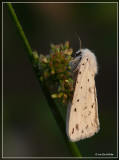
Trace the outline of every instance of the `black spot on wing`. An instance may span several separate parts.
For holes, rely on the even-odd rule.
[[[86,105],[83,110],[84,110],[88,107]]]
[[[92,114],[91,113],[91,111],[89,111],[88,115]]]
[[[94,106],[94,102],[91,106],[92,109]]]
[[[72,130],[72,135],[74,132],[74,127]]]
[[[82,134],[84,131],[85,130],[82,130]]]
[[[88,126],[88,124],[86,127],[87,130]]]
[[[79,74],[81,74],[81,71],[79,71]]]
[[[75,107],[74,111],[76,112],[77,111]]]
[[[79,130],[79,127],[77,123],[76,125],[76,129]]]
[[[77,102],[79,102],[79,99],[77,99]]]

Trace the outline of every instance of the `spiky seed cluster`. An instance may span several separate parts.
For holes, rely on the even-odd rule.
[[[50,55],[46,56],[42,55],[40,55],[39,60],[39,69],[41,73],[41,75],[40,80],[46,82],[46,85],[51,86],[55,86],[56,90],[54,94],[51,95],[53,99],[54,98],[62,98],[63,103],[65,103],[72,99],[73,93],[73,81],[71,77],[71,69],[69,65],[69,61],[72,60],[71,53],[72,55],[72,49],[69,49],[69,42],[65,42],[64,46],[63,44],[56,45],[52,44],[51,43],[51,48]],[[38,58],[37,55],[35,54],[36,60],[37,62]]]

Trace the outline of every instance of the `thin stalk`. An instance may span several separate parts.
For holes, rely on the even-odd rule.
[[[71,153],[73,157],[81,157],[81,154],[76,144],[72,142],[69,142],[69,141],[66,134],[65,128],[65,124],[60,112],[57,107],[54,101],[51,97],[47,87],[46,87],[44,83],[40,81],[39,74],[37,73],[39,73],[38,69],[33,66],[33,53],[31,48],[25,35],[23,30],[17,17],[11,3],[6,3],[6,5],[7,7],[11,17],[13,21],[20,38],[25,48],[27,55],[28,56],[31,63],[34,71],[37,77],[37,79],[41,87],[46,99],[49,106],[54,117],[59,128],[61,132],[65,142],[70,151],[70,153]]]

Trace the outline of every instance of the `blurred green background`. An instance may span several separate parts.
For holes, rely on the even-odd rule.
[[[30,4],[22,3],[13,4],[16,13],[25,33],[32,48],[32,50],[45,55],[49,53],[51,43],[57,44],[60,43],[64,43],[67,39],[70,43],[70,47],[76,52],[79,48],[79,44],[76,32],[77,27],[79,28],[79,32],[82,43],[82,48],[88,48],[96,54],[98,62],[99,72],[96,78],[96,83],[99,109],[100,131],[91,138],[77,142],[78,147],[84,158],[85,157],[94,157],[96,153],[110,153],[114,154],[114,158],[117,154],[117,3],[88,3],[66,4],[44,4],[38,3]],[[24,156],[28,157],[32,156],[37,157],[70,157],[71,155],[67,148],[67,147],[59,130],[36,78],[28,59],[21,41],[19,38],[5,4],[3,4],[3,55],[4,95],[3,99],[4,119],[4,133],[3,144],[4,156],[11,157],[17,156],[18,157]],[[66,108],[60,102],[56,100],[65,121],[66,113]]]

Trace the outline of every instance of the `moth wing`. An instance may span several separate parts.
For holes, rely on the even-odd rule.
[[[85,60],[81,60],[77,78],[76,83],[72,104],[69,104],[67,112],[66,131],[68,136],[70,140],[71,141],[75,142],[76,141],[93,136],[95,132],[98,132],[99,128],[98,111],[96,91],[94,76],[95,76],[89,69],[89,62],[86,61],[86,58]]]

